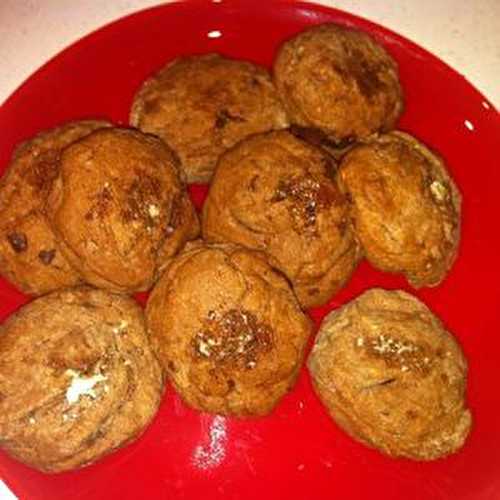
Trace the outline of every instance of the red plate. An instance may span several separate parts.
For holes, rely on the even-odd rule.
[[[305,368],[297,385],[269,418],[241,421],[201,414],[186,407],[169,386],[158,417],[139,441],[95,465],[79,471],[50,476],[32,470],[0,454],[0,475],[20,497],[57,499],[102,498],[174,498],[207,500],[218,497],[230,499],[327,498],[426,499],[500,499],[500,445],[498,367],[500,360],[499,318],[500,284],[497,260],[500,253],[499,229],[500,199],[496,191],[500,176],[496,158],[500,133],[500,115],[464,78],[424,50],[388,30],[342,12],[309,4],[272,1],[226,0],[170,4],[129,16],[96,32],[76,43],[39,70],[0,108],[0,165],[4,168],[16,143],[43,129],[71,119],[100,116],[125,124],[133,94],[146,76],[177,55],[216,51],[270,66],[280,42],[310,25],[332,21],[355,26],[374,34],[398,60],[406,96],[406,110],[399,127],[415,134],[443,154],[464,196],[463,237],[459,259],[443,285],[416,293],[439,314],[460,340],[470,363],[468,398],[475,418],[474,429],[464,449],[454,456],[431,463],[392,460],[351,440],[331,421],[312,392]],[[403,279],[378,273],[363,262],[348,287],[325,308],[311,312],[315,319],[372,286],[408,288]],[[5,317],[27,299],[4,282],[0,282],[0,317]],[[193,192],[197,202],[203,201],[203,188]]]

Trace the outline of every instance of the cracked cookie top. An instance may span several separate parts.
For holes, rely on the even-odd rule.
[[[287,127],[288,120],[268,73],[264,68],[249,62],[230,59],[215,54],[177,58],[143,83],[135,97],[130,116],[130,123],[143,131],[155,134],[165,140],[178,154],[189,182],[208,182],[211,178],[218,158],[222,153],[249,135]]]
[[[471,416],[465,401],[467,363],[457,341],[443,326],[441,322],[422,302],[405,292],[371,289],[346,305],[330,313],[324,320],[308,362],[316,392],[339,425],[355,438],[379,449],[392,456],[402,456],[419,460],[430,460],[452,453],[462,446],[470,430]]]
[[[148,328],[156,351],[169,377],[184,400],[193,407],[214,413],[241,416],[256,416],[268,414],[293,384],[300,369],[306,342],[311,330],[311,322],[300,308],[286,279],[269,265],[263,254],[233,245],[211,245],[201,242],[189,243],[181,253],[171,260],[149,299],[146,312]]]
[[[461,234],[461,195],[442,158],[409,134],[395,131],[390,133],[374,136],[364,143],[357,144],[343,157],[339,169],[339,184],[344,193],[352,200],[352,218],[356,235],[368,260],[376,267],[385,271],[404,274],[413,287],[438,285],[445,277],[456,259]]]
[[[237,243],[265,252],[273,265],[282,271],[290,281],[302,306],[311,307],[325,303],[347,282],[361,255],[349,221],[350,202],[337,185],[335,160],[322,150],[303,141],[287,131],[275,131],[254,136],[243,141],[221,157],[203,209],[202,225],[204,238],[212,241]]]
[[[18,459],[41,470],[55,472],[81,467],[94,461],[141,434],[156,412],[161,398],[163,384],[160,365],[153,354],[146,334],[142,310],[132,299],[100,290],[82,287],[46,295],[24,306],[0,327],[0,440],[3,448]]]
[[[318,130],[330,140],[339,144],[345,141],[355,141],[381,130],[391,130],[403,109],[403,100],[397,65],[382,45],[369,35],[360,31],[331,23],[316,26],[302,32],[283,43],[275,60],[273,70],[275,83],[292,123],[307,129]]]
[[[60,160],[60,172],[53,184],[48,200],[47,212],[48,218],[60,242],[61,251],[87,282],[100,287],[118,291],[132,292],[149,289],[156,279],[166,259],[174,255],[187,240],[196,237],[199,228],[197,216],[179,172],[179,166],[175,154],[159,139],[132,129],[111,128],[97,131],[65,149]]]

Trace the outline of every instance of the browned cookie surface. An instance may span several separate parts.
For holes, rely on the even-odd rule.
[[[324,303],[346,283],[359,260],[359,248],[353,236],[349,221],[349,202],[337,187],[335,162],[323,151],[302,141],[286,131],[277,131],[252,137],[242,142],[221,157],[204,207],[203,218],[203,234],[206,239],[214,241],[232,241],[267,253],[271,263],[285,274],[293,285],[295,293],[304,308]]]
[[[303,127],[319,129],[328,137],[334,141],[354,140],[368,135],[376,131],[389,129],[393,127],[403,108],[402,95],[396,63],[383,48],[368,35],[359,31],[333,24],[324,24],[300,33],[282,45],[274,65],[274,77],[277,88],[289,115],[291,122]]]
[[[44,471],[54,472],[76,468],[92,462],[138,436],[153,418],[159,404],[163,386],[160,365],[152,353],[146,334],[143,313],[133,299],[103,291],[82,287],[48,294],[23,307],[0,327],[0,446],[19,460]]]
[[[344,156],[339,173],[339,182],[344,191],[351,197],[353,204],[353,218],[356,234],[369,261],[378,268],[385,271],[403,273],[414,287],[437,285],[443,280],[456,258],[460,238],[461,196],[442,159],[410,135],[398,131],[372,138],[365,144],[357,146]]]
[[[0,273],[25,292],[38,295],[60,288],[77,284],[80,280],[78,273],[70,266],[60,250],[57,241],[45,216],[45,203],[52,184],[58,173],[60,153],[65,147],[97,129],[111,126],[103,121],[83,120],[69,123],[41,133],[22,144],[16,149],[6,172],[0,181]]]
[[[61,249],[70,262],[90,284],[114,290],[131,292],[148,289],[155,280],[164,261],[177,252],[188,239],[195,237],[198,231],[197,216],[179,174],[177,160],[171,150],[159,139],[131,129],[112,128],[95,132],[67,148],[62,154],[60,172],[54,183],[49,199],[48,216],[57,235],[61,240]]]
[[[373,289],[328,315],[323,322],[308,363],[315,390],[335,421],[353,437],[392,456],[424,460],[431,460],[453,453],[462,447],[471,427],[471,415],[465,403],[467,364],[459,345],[438,319],[422,302],[405,292]]]
[[[146,132],[152,133],[162,138],[178,153],[189,182],[206,182],[210,180],[218,157],[226,150],[244,138],[252,134],[285,127],[289,124],[268,72],[263,68],[248,62],[228,59],[215,54],[177,58],[145,82],[135,97],[130,116],[131,124]]]
[[[208,245],[202,242],[189,243],[183,252],[171,260],[149,299],[146,312],[148,329],[158,356],[175,388],[188,404],[203,411],[234,416],[259,416],[268,414],[293,385],[301,367],[305,346],[312,327],[310,320],[303,314],[285,278],[271,268],[262,254],[232,245]]]

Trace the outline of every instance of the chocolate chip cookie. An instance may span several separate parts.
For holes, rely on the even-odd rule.
[[[335,421],[354,438],[393,457],[405,457],[417,460],[433,460],[455,452],[463,446],[471,427],[472,419],[465,400],[467,362],[457,341],[445,328],[437,317],[420,301],[406,292],[371,289],[341,308],[333,311],[324,320],[308,362],[315,390]]]
[[[375,137],[363,144],[357,146],[344,156],[339,171],[340,186],[353,202],[352,216],[357,237],[368,260],[376,267],[384,271],[404,274],[414,287],[435,286],[443,280],[456,259],[460,237],[461,205],[461,196],[442,159],[413,137],[401,132],[394,132]]]
[[[271,268],[263,254],[233,245],[209,245],[200,241],[187,244],[185,250],[171,260],[148,300],[146,312],[148,329],[158,356],[168,376],[181,396],[189,405],[207,412],[243,417],[267,415],[281,399],[293,386],[301,367],[305,346],[312,327],[311,322],[301,309],[289,285],[283,276]]]
[[[332,143],[345,144],[367,136],[374,132],[390,130],[396,122],[403,109],[402,91],[400,87],[397,64],[382,46],[368,35],[360,31],[334,24],[324,24],[305,30],[283,44],[274,63],[274,80],[292,123],[304,128],[319,129]]]
[[[0,181],[0,273],[24,292],[39,295],[56,289],[75,285],[80,282],[79,272],[72,268],[60,250],[58,242],[47,220],[45,213],[45,203],[52,184],[58,174],[61,151],[67,146],[95,130],[111,126],[105,121],[84,120],[69,123],[41,133],[20,145],[15,151],[6,172]]]
[[[132,299],[104,291],[83,287],[50,293],[23,307],[0,327],[0,446],[12,456],[29,465],[46,472],[57,472],[76,468],[89,464],[138,437],[144,430],[155,414],[161,399],[163,384],[160,365],[153,354],[146,334],[142,310]]]
[[[47,211],[50,222],[59,239],[62,252],[89,284],[117,291],[132,292],[149,289],[158,276],[164,262],[181,248],[186,241],[196,236],[199,229],[197,216],[180,175],[178,162],[173,152],[159,139],[132,129],[112,128],[97,131],[66,148],[60,158],[60,171],[53,184],[48,201]]]
[[[288,122],[284,109],[277,95],[268,72],[263,68],[249,62],[229,59],[216,54],[185,57],[174,60],[145,82],[135,97],[130,116],[130,123],[144,131],[157,135],[163,139],[178,153],[189,182],[207,182],[211,179],[218,157],[226,150],[249,135],[286,127]]]
[[[202,224],[204,238],[211,241],[228,241],[266,252],[272,265],[282,271],[291,282],[302,307],[311,307],[325,303],[348,281],[360,258],[359,246],[354,237],[349,218],[350,203],[337,186],[335,160],[323,151],[297,138],[287,131],[276,131],[247,138],[221,157],[204,207]]]

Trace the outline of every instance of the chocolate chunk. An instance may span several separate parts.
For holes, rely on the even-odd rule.
[[[41,261],[44,265],[49,265],[54,259],[56,252],[55,248],[50,250],[43,250],[39,252],[38,256]]]
[[[347,75],[354,79],[361,93],[368,99],[373,99],[374,97],[385,89],[385,84],[379,76],[388,70],[385,64],[379,63],[375,64],[367,59],[360,50],[354,50],[351,57],[347,59],[346,64],[347,66],[346,71]]]
[[[36,190],[43,191],[49,191],[53,182],[57,176],[59,171],[59,163],[60,151],[56,150],[49,150],[38,154],[38,155],[30,168],[26,170],[25,174],[27,182],[33,186]]]
[[[154,217],[151,216],[151,204],[158,208],[161,195],[161,187],[159,178],[148,175],[137,168],[135,171],[136,178],[127,191],[127,196],[124,209],[122,210],[121,214],[125,222],[136,221],[142,221],[146,227],[153,227]]]
[[[228,110],[224,109],[221,109],[217,114],[215,124],[215,128],[220,129],[226,126],[228,122],[233,121],[241,122],[245,121],[245,119],[237,115],[235,115],[231,114]]]
[[[271,348],[274,332],[270,326],[259,321],[257,317],[247,310],[231,309],[225,313],[214,315],[210,312],[204,329],[197,333],[192,342],[196,359],[210,359],[218,363],[238,363],[248,368],[255,367],[257,359],[261,353],[268,352]]]
[[[92,206],[89,211],[85,215],[85,220],[91,221],[97,219],[103,219],[107,214],[109,210],[110,203],[113,198],[112,192],[107,184],[105,184],[103,189],[97,193],[96,193],[94,202]]]
[[[7,238],[11,246],[16,253],[26,252],[28,246],[28,242],[27,237],[25,233],[20,233],[14,232],[7,235]]]

